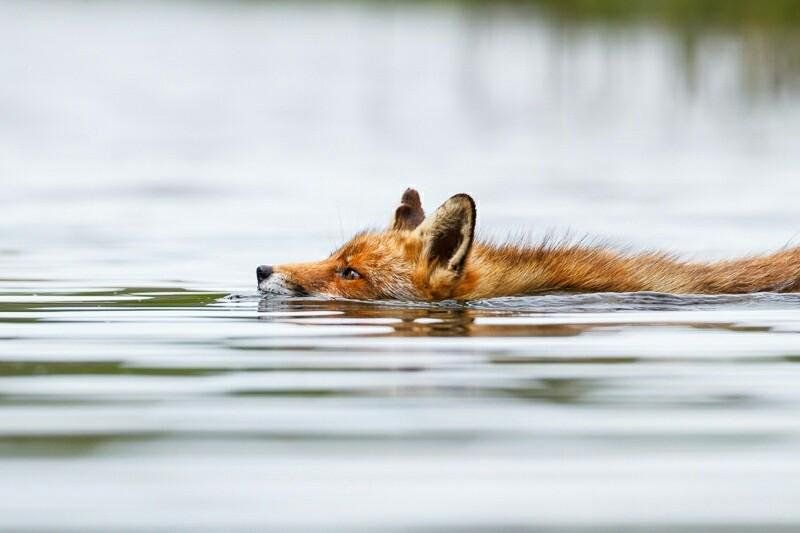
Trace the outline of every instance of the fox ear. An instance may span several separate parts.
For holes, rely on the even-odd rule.
[[[431,266],[443,267],[456,274],[460,274],[474,239],[474,232],[476,217],[476,210],[474,200],[467,194],[458,194],[453,196],[445,202],[426,220],[417,229],[423,241],[423,255]]]
[[[425,218],[419,194],[415,189],[408,188],[402,196],[400,205],[395,211],[394,217],[391,225],[391,229],[396,230],[415,230]]]

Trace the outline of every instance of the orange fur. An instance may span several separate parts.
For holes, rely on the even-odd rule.
[[[326,259],[319,262],[278,265],[269,280],[260,280],[259,288],[269,291],[278,286],[282,292],[326,295],[358,299],[440,300],[445,299],[468,300],[549,292],[627,292],[644,291],[703,294],[800,291],[800,248],[786,249],[769,255],[712,263],[684,262],[660,253],[624,254],[604,247],[575,244],[528,246],[473,243],[475,209],[471,197],[458,194],[446,202],[429,218],[425,218],[416,191],[407,190],[388,230],[360,233]]]

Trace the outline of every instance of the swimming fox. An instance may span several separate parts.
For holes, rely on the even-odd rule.
[[[365,300],[390,299],[415,301],[464,300],[555,292],[625,292],[650,291],[667,293],[706,294],[800,291],[800,247],[781,250],[768,255],[711,263],[685,262],[663,253],[622,253],[605,247],[582,244],[542,244],[534,246],[475,242],[476,206],[468,194],[456,194],[443,203],[431,216],[426,217],[417,190],[406,189],[387,230],[361,232],[323,261],[257,267],[258,289],[270,293],[297,295],[321,295]]]

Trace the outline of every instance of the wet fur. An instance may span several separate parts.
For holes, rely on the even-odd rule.
[[[446,299],[468,300],[549,292],[626,292],[649,291],[680,294],[731,294],[761,292],[800,292],[800,248],[785,249],[768,255],[711,263],[687,262],[662,253],[623,253],[601,245],[546,242],[537,245],[474,243],[475,213],[474,203],[468,195],[456,195],[440,206],[433,215],[425,219],[418,193],[410,189],[404,194],[388,230],[359,233],[324,261],[275,266],[275,276],[260,288],[269,292],[318,294],[359,299],[439,300]],[[351,267],[360,274],[360,279],[342,279],[341,272]]]

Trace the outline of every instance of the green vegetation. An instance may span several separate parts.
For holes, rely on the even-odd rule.
[[[771,97],[800,88],[800,0],[513,0],[497,2],[477,0],[464,0],[471,8],[482,9],[497,6],[506,6],[546,18],[564,27],[599,24],[611,27],[620,26],[652,25],[667,28],[675,39],[684,69],[686,88],[693,93],[697,88],[702,66],[696,61],[707,36],[725,35],[736,40],[739,46],[740,80],[742,94],[753,100],[763,97]]]
[[[540,7],[548,13],[564,19],[573,20],[603,20],[612,22],[641,21],[654,21],[675,26],[770,27],[787,27],[800,25],[800,0],[518,0],[513,4],[527,4]]]

